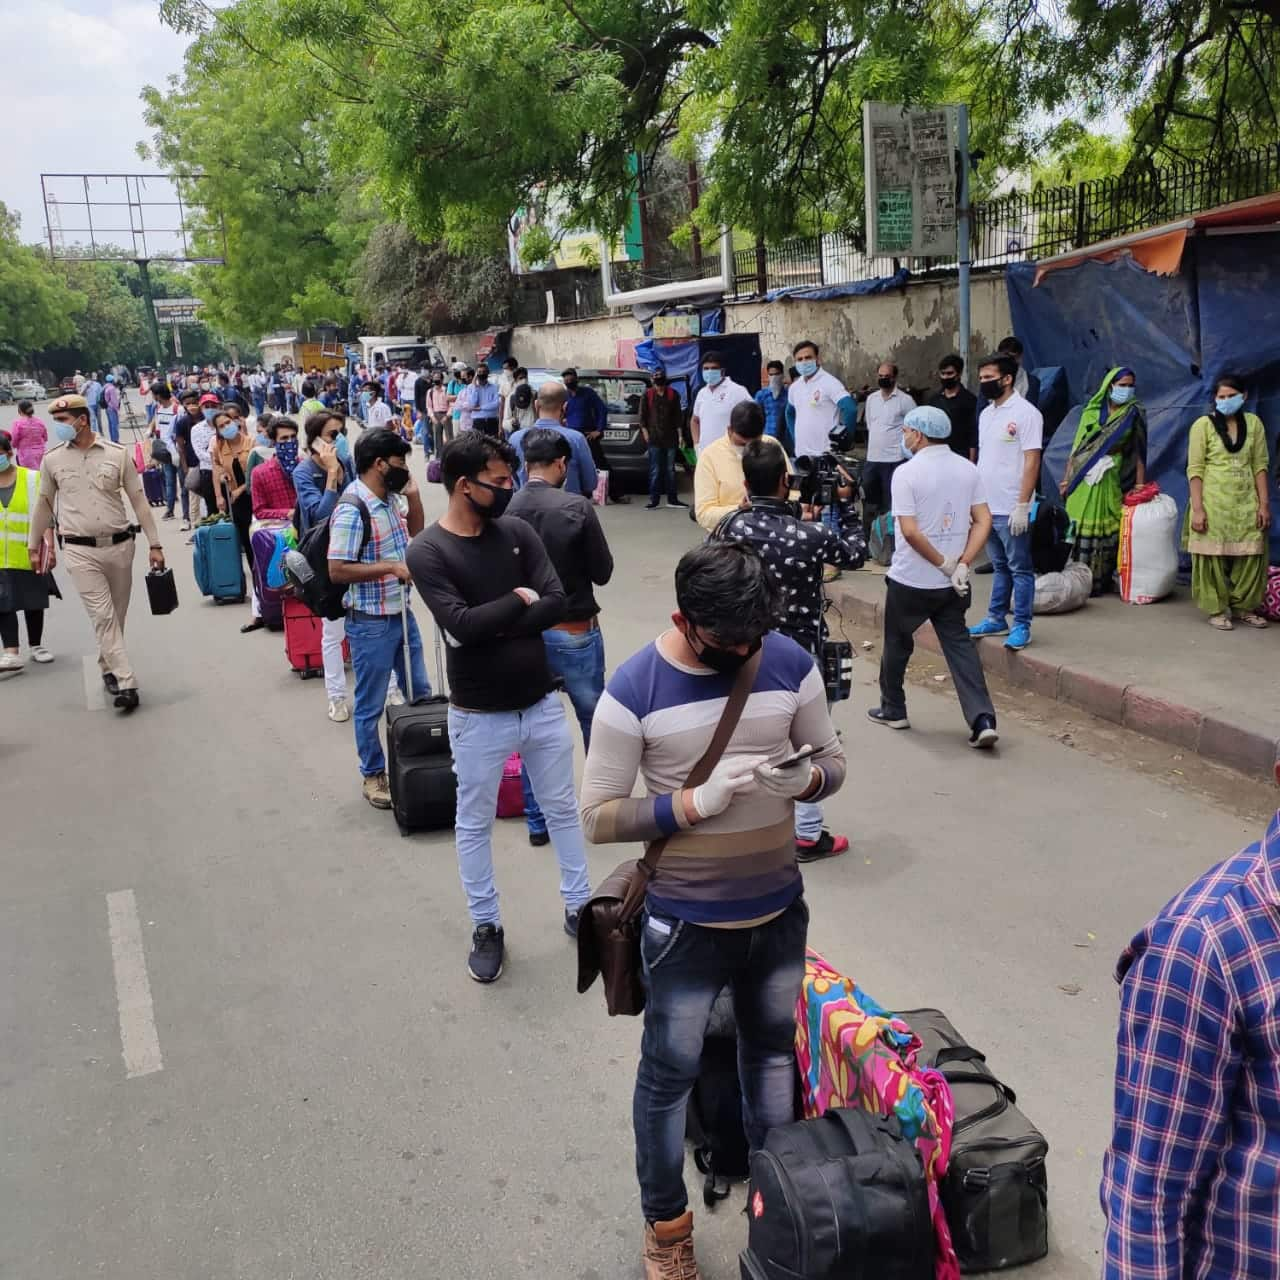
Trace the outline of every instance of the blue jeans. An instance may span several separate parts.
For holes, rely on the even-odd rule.
[[[986,545],[993,566],[994,576],[988,616],[1006,622],[1012,600],[1014,624],[1030,626],[1032,622],[1035,578],[1032,562],[1030,532],[1016,537],[1009,532],[1009,516],[992,515],[993,527]]]
[[[266,410],[266,395],[265,390],[252,391],[252,397],[255,414],[260,417]]]
[[[643,1214],[648,1223],[678,1218],[688,1206],[683,1176],[685,1116],[689,1094],[698,1074],[706,1026],[714,1001],[723,987],[731,983],[738,1034],[738,1070],[742,1088],[744,1126],[751,1151],[761,1148],[767,1129],[794,1120],[795,1008],[804,972],[808,911],[802,896],[773,921],[747,929],[713,929],[645,911],[642,917],[641,950],[647,1000],[633,1106],[637,1169]]]
[[[417,702],[432,696],[423,657],[421,637],[412,612],[408,616],[409,645],[413,696],[409,699],[409,685],[405,677],[401,614],[381,616],[349,611],[346,622],[346,636],[349,644],[355,681],[353,723],[361,773],[365,778],[385,772],[386,764],[378,727],[385,705],[390,677],[393,670],[407,699]]]
[[[173,515],[176,502],[180,496],[184,522],[189,519],[190,494],[183,482],[183,473],[179,471],[175,462],[162,464],[165,503],[168,515]]]
[[[114,442],[119,443],[119,410],[108,407],[105,411],[107,419],[108,428],[110,439]]]
[[[649,477],[649,501],[656,503],[662,495],[664,485],[668,501],[677,500],[676,461],[676,449],[654,446],[649,446],[648,451]]]
[[[559,695],[552,693],[519,712],[475,712],[451,706],[447,717],[458,787],[455,829],[460,877],[474,924],[500,924],[499,898],[494,876],[491,840],[503,763],[514,752],[519,751],[542,802],[547,828],[560,865],[561,895],[568,910],[579,910],[590,897],[589,879],[574,782],[573,741]]]
[[[543,633],[548,665],[553,674],[561,677],[581,727],[584,747],[589,749],[592,719],[605,685],[605,659],[602,633],[598,626],[591,631],[579,634],[550,630]],[[548,829],[534,794],[527,769],[522,769],[521,778],[528,829],[531,833],[541,834]]]
[[[154,418],[156,407],[155,403],[149,401],[146,405],[146,421],[149,426]]]

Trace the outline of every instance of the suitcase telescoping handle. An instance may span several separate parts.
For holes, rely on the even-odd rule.
[[[415,698],[408,627],[409,597],[407,586],[402,583],[402,607],[401,611],[403,642],[403,667],[405,675],[407,702],[412,705]]]

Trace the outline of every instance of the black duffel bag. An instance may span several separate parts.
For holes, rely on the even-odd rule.
[[[898,1121],[856,1109],[832,1109],[820,1117],[770,1129],[762,1149],[751,1155],[751,1185],[748,1199],[749,1239],[739,1263],[743,1280],[933,1280],[935,1242],[925,1177],[916,1147],[902,1136]]]
[[[941,1188],[942,1201],[962,1271],[981,1272],[1016,1266],[1043,1257],[1048,1251],[1046,1140],[1017,1107],[1014,1091],[995,1077],[986,1064],[984,1055],[964,1041],[944,1014],[933,1008],[899,1013],[924,1044],[917,1065],[937,1068],[949,1082],[956,1108],[949,1168]]]

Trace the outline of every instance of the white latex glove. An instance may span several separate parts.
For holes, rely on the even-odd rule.
[[[804,794],[813,784],[813,767],[809,760],[804,760],[795,765],[787,768],[779,768],[766,763],[759,766],[754,770],[755,780],[763,790],[781,798],[792,799]],[[812,749],[807,743],[801,750],[807,751]]]
[[[939,567],[941,573],[948,578],[952,578],[959,563],[958,557],[954,556],[947,556]]]
[[[519,587],[514,589],[514,593],[518,595],[528,607],[540,599],[539,593],[531,588],[525,587]]]
[[[1010,534],[1016,537],[1026,534],[1029,528],[1030,512],[1030,502],[1020,502],[1015,505],[1009,517],[1009,522],[1008,526]]]
[[[738,793],[748,789],[755,784],[755,770],[758,766],[767,764],[767,756],[750,755],[725,758],[716,765],[707,781],[693,790],[692,803],[700,817],[708,818],[724,812]]]
[[[1116,459],[1111,455],[1107,455],[1096,463],[1085,473],[1084,482],[1090,486],[1096,486],[1110,469],[1116,465]]]
[[[970,570],[968,565],[964,563],[957,563],[955,570],[950,576],[952,586],[956,593],[962,597],[968,594],[970,590]]]

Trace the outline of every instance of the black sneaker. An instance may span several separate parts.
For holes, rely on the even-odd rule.
[[[969,742],[971,746],[977,749],[989,749],[995,746],[999,739],[994,716],[987,714],[980,714],[973,723],[972,732]]]
[[[910,729],[910,723],[905,714],[899,717],[888,714],[880,706],[868,710],[867,717],[874,723],[883,725],[896,730]]]
[[[529,844],[534,847],[546,847],[550,842],[549,832],[545,831],[529,831],[528,836]]]
[[[678,499],[667,499],[667,508],[684,509],[690,505]]]
[[[127,713],[137,709],[140,703],[139,692],[135,689],[122,689],[115,695],[114,702],[115,707]]]
[[[580,910],[572,910],[566,909],[564,916],[564,929],[567,935],[573,938],[577,938],[580,919]]]
[[[660,505],[657,500],[653,500],[646,503],[645,509],[650,510],[657,509]]]
[[[477,926],[473,933],[473,943],[468,962],[468,970],[471,977],[478,982],[487,984],[495,981],[502,975],[504,952],[504,933],[502,927],[489,924]]]
[[[840,835],[836,836],[824,828],[817,840],[796,840],[796,860],[803,864],[837,856],[846,852],[849,848],[849,842],[846,836]]]
[[[102,675],[103,683],[108,693],[114,696],[120,692],[118,684],[117,678],[112,672],[107,672]]]

